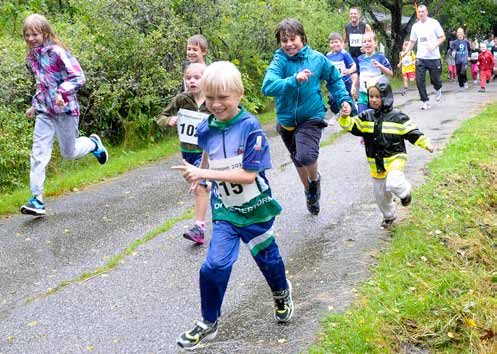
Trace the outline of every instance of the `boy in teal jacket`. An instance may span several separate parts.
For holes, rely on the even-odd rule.
[[[328,60],[324,55],[307,46],[307,39],[302,25],[297,19],[285,19],[276,27],[275,36],[280,47],[276,52],[266,72],[262,87],[262,93],[267,96],[274,96],[275,100],[277,116],[277,129],[291,156],[305,190],[307,208],[311,214],[316,215],[320,212],[320,178],[317,161],[319,154],[319,144],[323,129],[328,125],[324,120],[327,109],[323,100],[323,96],[320,86],[322,80],[326,81],[326,86],[329,92],[336,100],[339,106],[354,107],[352,100],[349,96],[339,72]]]

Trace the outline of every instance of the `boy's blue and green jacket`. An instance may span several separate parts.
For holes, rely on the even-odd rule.
[[[266,96],[274,96],[275,100],[278,123],[286,127],[295,127],[309,119],[325,119],[326,108],[321,89],[321,81],[325,80],[327,88],[339,105],[346,101],[354,108],[353,102],[346,89],[338,69],[330,63],[328,59],[322,54],[305,45],[295,56],[288,56],[281,48],[276,50],[273,58],[266,72],[262,87],[262,93]],[[296,78],[297,74],[304,69],[309,69],[312,73],[308,81],[299,83]]]

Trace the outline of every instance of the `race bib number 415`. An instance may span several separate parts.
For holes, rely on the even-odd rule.
[[[197,127],[200,122],[208,117],[208,114],[189,110],[183,109],[178,110],[178,120],[177,124],[178,134],[180,142],[198,145]]]
[[[222,181],[216,181],[217,187],[217,195],[224,205],[226,207],[241,206],[254,198],[260,194],[256,182],[248,184],[239,184]],[[226,170],[241,169],[243,156],[242,154],[230,158],[219,160],[209,160],[209,168],[216,170]]]

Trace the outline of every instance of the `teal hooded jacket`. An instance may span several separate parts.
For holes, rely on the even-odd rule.
[[[325,119],[326,108],[321,89],[321,81],[325,81],[327,89],[341,107],[342,102],[347,101],[353,107],[353,102],[346,89],[338,69],[330,63],[324,55],[305,45],[295,56],[288,56],[281,48],[276,50],[273,58],[266,72],[262,87],[262,93],[266,96],[274,96],[278,122],[281,126],[294,127],[309,119]],[[308,81],[298,82],[296,78],[297,74],[305,68],[313,72]]]

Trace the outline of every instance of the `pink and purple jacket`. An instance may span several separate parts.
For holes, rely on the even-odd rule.
[[[43,113],[49,115],[59,114],[64,113],[75,116],[79,116],[80,112],[77,97],[77,92],[85,83],[85,76],[77,60],[71,54],[61,47],[50,42],[42,46],[31,49],[26,58],[26,63],[28,68],[35,78],[36,84],[36,92],[32,100],[32,105],[35,109],[37,113]],[[63,108],[55,105],[55,95],[57,92],[61,94],[66,104]]]

